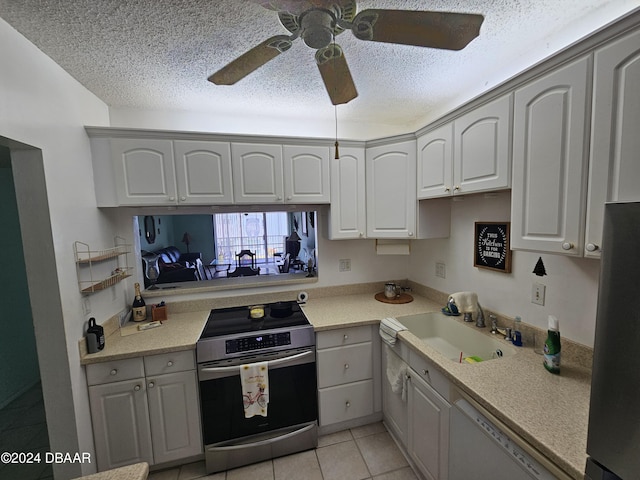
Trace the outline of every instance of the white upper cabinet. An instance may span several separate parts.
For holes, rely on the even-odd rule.
[[[364,148],[348,147],[341,147],[340,152],[340,159],[330,160],[331,180],[331,206],[329,212],[329,239],[353,239],[362,238],[366,235],[365,154]]]
[[[366,157],[367,236],[371,238],[403,238],[408,239],[415,238],[416,214],[416,207],[417,203],[415,186],[416,164],[416,140],[410,140],[367,148]]]
[[[466,113],[453,122],[441,126],[420,136],[417,141],[417,199],[423,199],[509,188],[511,180],[510,158],[511,144],[511,94],[499,98]]]
[[[640,201],[640,140],[638,125],[640,117],[640,96],[637,89],[640,84],[640,30],[612,42],[596,51],[594,65],[594,82],[592,126],[589,173],[589,191],[587,199],[587,218],[585,240],[585,256],[600,257],[605,202]]]
[[[328,203],[330,198],[330,177],[329,166],[330,148],[326,146],[291,146],[285,145],[283,149],[284,157],[284,187],[286,203],[302,203],[313,204]]]
[[[257,203],[284,203],[283,184],[283,164],[282,149],[281,145],[265,144],[233,143],[231,147],[232,155],[232,169],[234,196],[235,203]]]
[[[449,123],[418,137],[417,142],[417,199],[423,199],[437,197],[448,196],[452,194],[453,172],[453,124]]]
[[[233,204],[233,196],[231,174],[231,161],[230,146],[227,142],[191,141],[174,140],[175,166],[179,204]]]
[[[584,233],[584,210],[586,186],[587,154],[585,146],[589,107],[588,89],[589,57],[582,57],[518,89],[515,94],[512,203],[511,221],[512,225],[511,248],[581,256]]]
[[[172,141],[160,139],[143,139],[113,138],[110,142],[118,205],[159,205],[177,203]]]
[[[509,188],[511,184],[510,154],[511,148],[511,95],[509,94],[470,111],[454,121],[453,176],[452,194],[464,194],[476,192]]]
[[[228,142],[177,140],[154,138],[113,138],[97,137],[92,139],[93,160],[97,202],[98,206],[184,205],[207,205],[228,204],[233,202],[231,178],[230,147]]]

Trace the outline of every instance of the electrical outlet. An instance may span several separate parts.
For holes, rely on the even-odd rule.
[[[545,302],[545,292],[546,288],[545,285],[538,283],[534,283],[532,289],[532,294],[531,301],[532,303],[544,306]]]
[[[91,309],[90,298],[87,296],[86,296],[82,299],[83,315],[85,315],[85,316],[90,314],[91,313]]]
[[[446,278],[446,267],[445,263],[441,262],[437,262],[436,265],[436,269],[435,273],[436,277],[445,278]]]
[[[342,272],[346,272],[351,271],[351,260],[349,259],[340,259],[339,262],[339,271]]]

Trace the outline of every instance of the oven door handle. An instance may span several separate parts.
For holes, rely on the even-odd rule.
[[[313,350],[311,350],[289,356],[268,361],[268,365],[271,366],[277,365],[291,361],[300,359],[309,355],[313,355]],[[203,367],[199,370],[204,373],[223,373],[236,372],[240,373],[240,364],[235,366],[219,367]]]

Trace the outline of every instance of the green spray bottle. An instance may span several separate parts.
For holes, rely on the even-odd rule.
[[[544,367],[550,372],[556,374],[560,374],[561,345],[558,319],[554,315],[549,315],[548,320],[548,335],[544,347]]]

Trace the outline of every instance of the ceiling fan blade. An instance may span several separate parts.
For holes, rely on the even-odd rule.
[[[344,104],[352,100],[358,96],[356,88],[341,47],[335,44],[331,44],[321,49],[316,52],[316,61],[326,88],[333,105]]]
[[[211,82],[218,85],[230,85],[234,84],[291,47],[292,43],[292,38],[285,35],[277,35],[266,40],[234,60],[218,71],[211,75],[208,79]]]
[[[368,9],[361,12],[354,18],[352,29],[355,36],[363,40],[455,50],[463,49],[469,42],[479,35],[480,27],[484,19],[483,15],[474,14],[424,11]]]

